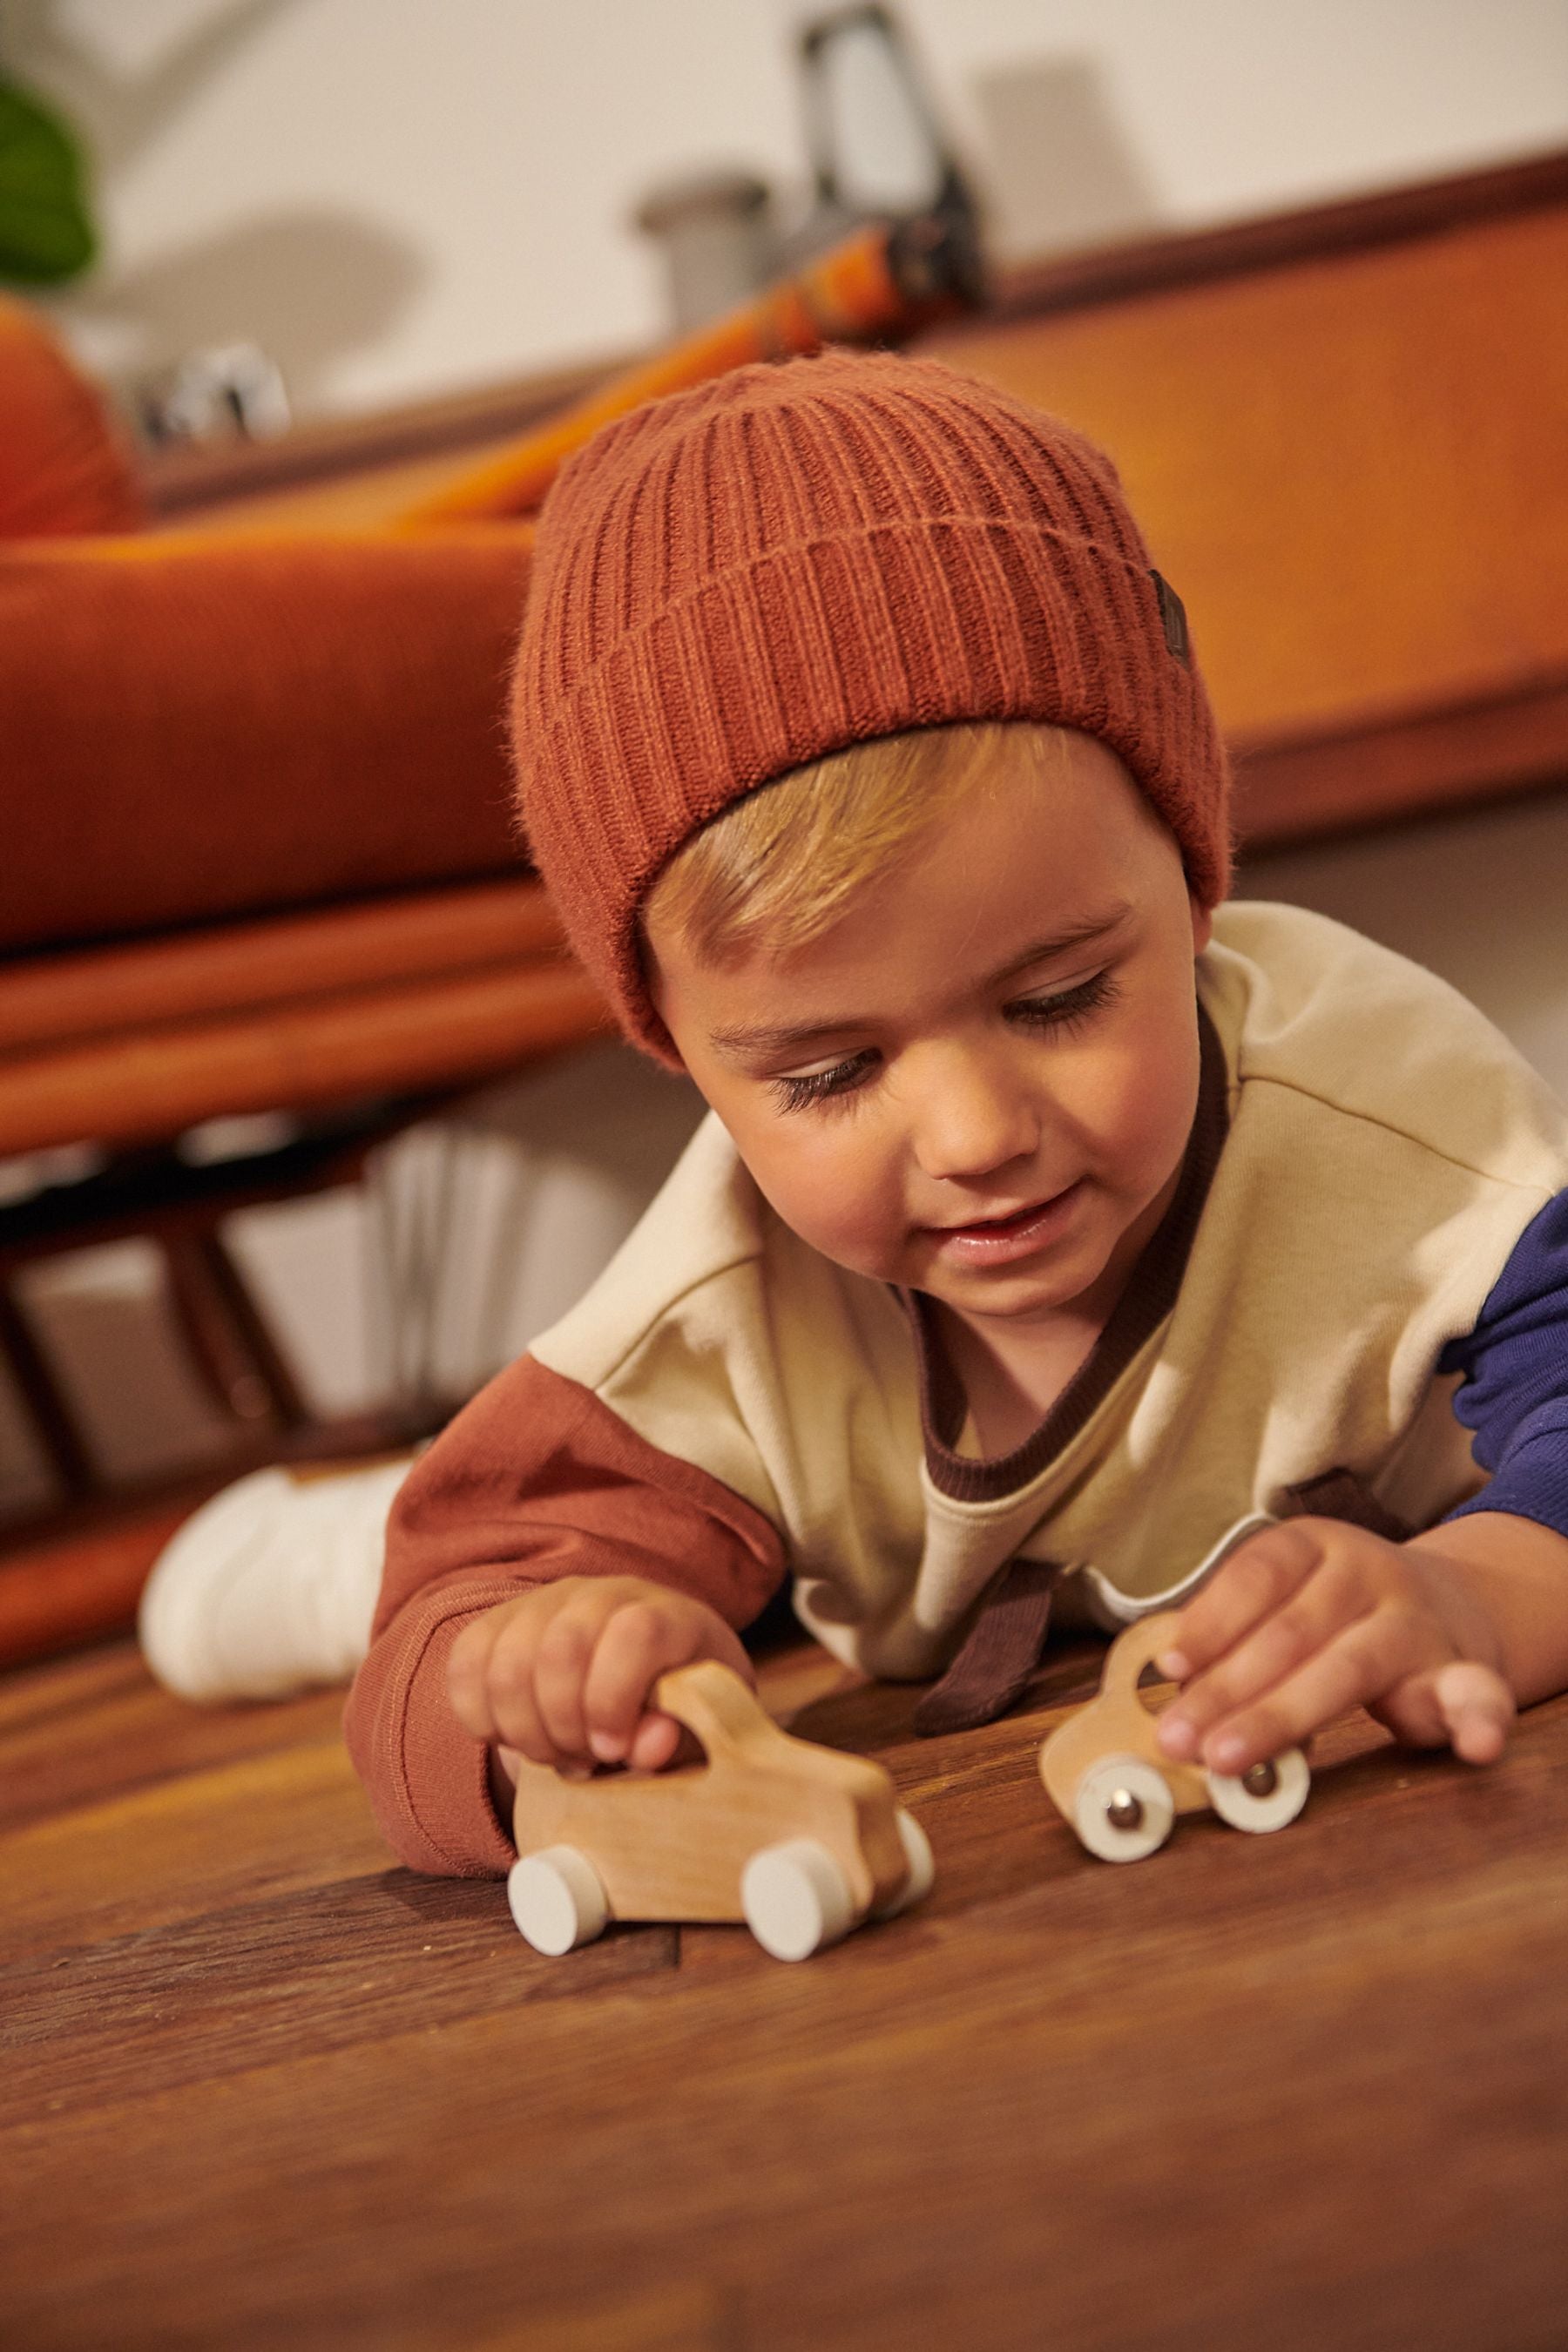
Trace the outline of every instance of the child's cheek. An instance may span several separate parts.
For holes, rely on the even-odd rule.
[[[1082,1090],[1081,1118],[1104,1156],[1103,1177],[1122,1190],[1151,1194],[1163,1186],[1185,1150],[1197,1101],[1197,1060],[1192,1039],[1183,1033],[1169,1034],[1153,1030],[1129,1041],[1126,1049],[1104,1059]]]
[[[836,1262],[878,1278],[898,1279],[907,1231],[899,1177],[866,1137],[849,1135],[844,1115],[829,1113],[816,1134],[773,1136],[754,1159],[742,1151],[766,1198],[793,1232]],[[828,1123],[837,1117],[845,1131],[830,1131]],[[799,1114],[803,1125],[821,1114]]]

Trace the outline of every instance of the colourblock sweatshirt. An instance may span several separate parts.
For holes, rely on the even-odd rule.
[[[789,1577],[800,1620],[834,1654],[877,1677],[929,1678],[949,1663],[992,1581],[1016,1559],[1056,1562],[1077,1604],[1108,1628],[1185,1595],[1248,1517],[1279,1514],[1330,1473],[1348,1473],[1394,1520],[1419,1528],[1468,1507],[1505,1507],[1568,1528],[1568,1114],[1484,1016],[1434,976],[1322,917],[1269,904],[1222,907],[1196,971],[1203,1048],[1199,1106],[1175,1197],[1089,1356],[1029,1440],[1005,1457],[979,1460],[962,1448],[965,1410],[921,1300],[835,1265],[799,1239],[768,1207],[716,1118],[707,1119],[633,1234],[580,1304],[480,1392],[416,1465],[395,1506],[370,1653],[351,1694],[345,1727],[354,1759],[393,1849],[414,1868],[464,1875],[505,1872],[513,1850],[488,1795],[485,1752],[451,1717],[443,1679],[452,1639],[475,1613],[559,1574],[637,1574],[697,1595],[741,1629]]]

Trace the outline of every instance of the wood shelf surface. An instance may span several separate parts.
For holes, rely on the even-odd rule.
[[[1568,201],[1561,208],[1456,228],[1448,234],[1171,291],[1110,310],[951,330],[930,348],[1087,431],[1111,451],[1158,565],[1187,602],[1198,656],[1224,730],[1233,739],[1303,737],[1333,726],[1534,689],[1544,677],[1568,673]]]
[[[1515,215],[1568,201],[1568,152],[1550,151],[1479,169],[1201,228],[1125,239],[1012,264],[993,273],[992,310],[999,320],[1024,320],[1137,298],[1173,287],[1285,267],[1303,258],[1411,240],[1468,222]],[[164,517],[244,507],[249,500],[342,478],[373,476],[404,467],[439,468],[495,449],[647,354],[623,351],[368,415],[308,420],[278,439],[155,449],[142,462],[153,509]]]

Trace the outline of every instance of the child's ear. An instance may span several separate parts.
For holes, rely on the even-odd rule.
[[[1194,955],[1202,952],[1212,938],[1213,925],[1213,910],[1201,905],[1197,899],[1189,893]]]

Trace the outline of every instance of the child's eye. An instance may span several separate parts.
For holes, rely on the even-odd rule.
[[[855,1091],[879,1058],[874,1049],[866,1048],[827,1069],[801,1076],[783,1076],[770,1082],[783,1110],[794,1111]]]
[[[1005,1008],[1010,1018],[1044,1027],[1068,1027],[1113,1001],[1121,992],[1110,972],[1103,971],[1068,990],[1051,994],[1016,1000]]]

